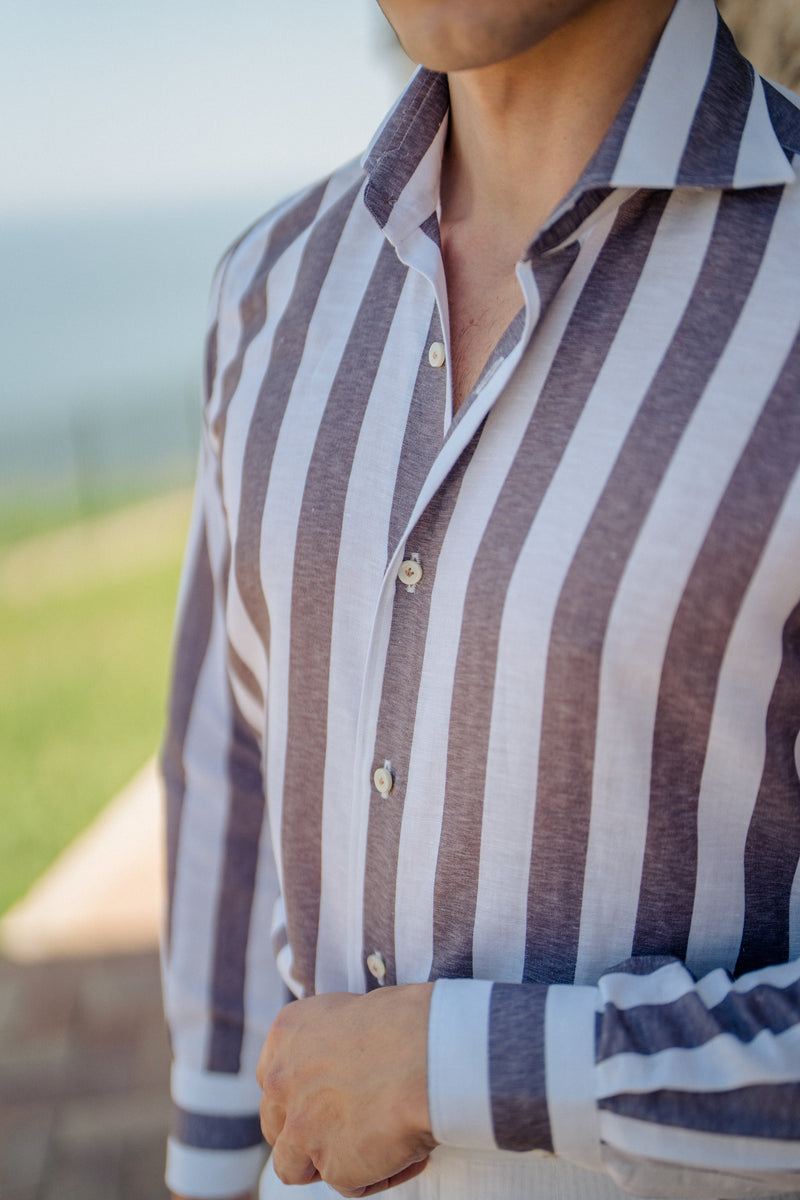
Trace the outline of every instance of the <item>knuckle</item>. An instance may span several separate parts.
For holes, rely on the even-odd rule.
[[[284,1164],[284,1161],[276,1148],[272,1156],[273,1168],[279,1180],[289,1186],[292,1182],[287,1168]]]
[[[286,1085],[286,1072],[278,1064],[274,1063],[263,1073],[260,1083],[261,1088],[265,1098],[270,1101],[274,1101],[283,1096]]]

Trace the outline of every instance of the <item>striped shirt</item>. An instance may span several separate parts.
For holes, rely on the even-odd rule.
[[[207,353],[206,435],[179,610],[174,687],[165,749],[170,905],[164,957],[176,1116],[167,1172],[172,1187],[191,1195],[227,1195],[252,1185],[260,1160],[254,1063],[286,985],[295,996],[435,979],[429,1031],[429,1097],[437,1149],[430,1168],[397,1196],[619,1195],[617,1185],[652,1195],[752,1195],[800,1188],[800,761],[800,214],[798,101],[753,74],[708,0],[679,0],[655,53],[584,174],[517,264],[521,306],[464,405],[452,416],[446,295],[436,212],[448,107],[447,78],[420,70],[363,159],[270,213],[229,251],[215,279]]]

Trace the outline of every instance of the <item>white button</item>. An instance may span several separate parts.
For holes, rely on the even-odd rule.
[[[400,581],[410,588],[415,587],[422,579],[423,571],[421,563],[413,558],[410,558],[403,561],[398,570],[398,577]]]
[[[431,366],[437,368],[444,365],[446,356],[444,343],[438,342],[433,342],[429,348],[428,355],[429,362]]]
[[[393,778],[391,770],[385,766],[375,770],[373,777],[374,784],[377,790],[384,798],[388,796],[392,789],[393,785]]]
[[[377,980],[380,985],[384,985],[386,977],[387,970],[385,961],[381,953],[376,951],[368,955],[366,962],[370,974]]]

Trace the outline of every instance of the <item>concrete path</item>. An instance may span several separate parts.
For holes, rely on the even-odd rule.
[[[0,922],[0,953],[15,960],[31,962],[66,956],[149,950],[157,945],[162,897],[160,784],[154,761],[149,761],[85,832],[79,836]]]
[[[168,1050],[162,1015],[156,945],[160,906],[160,800],[153,764],[148,764],[0,923],[0,1095],[0,1197],[4,1200],[163,1200],[167,1195],[162,1179],[168,1113]]]

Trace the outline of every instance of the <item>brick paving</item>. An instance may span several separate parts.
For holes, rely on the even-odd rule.
[[[168,1109],[168,1053],[162,1015],[156,951],[61,959],[28,964],[0,959],[0,1197],[4,1200],[165,1200],[167,1193],[162,1180]]]

